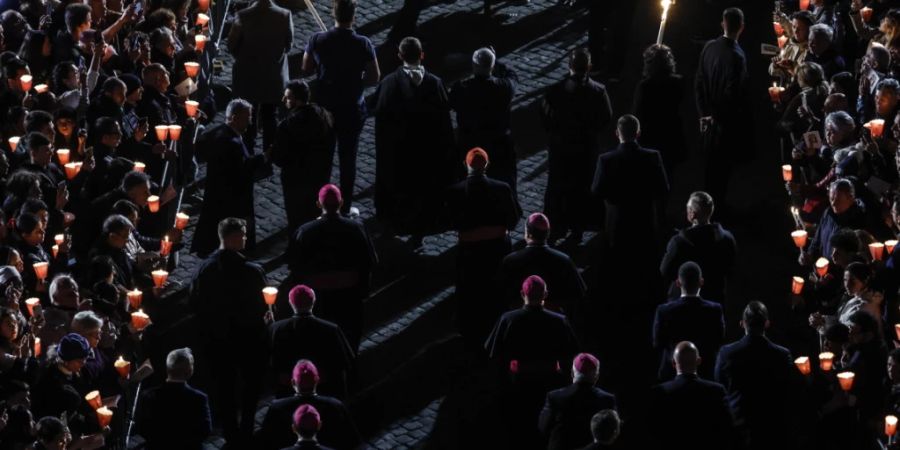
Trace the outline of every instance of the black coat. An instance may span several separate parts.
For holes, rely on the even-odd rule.
[[[736,124],[746,109],[745,104],[748,74],[746,57],[743,50],[735,40],[721,36],[705,44],[700,57],[695,79],[695,99],[700,117],[711,116],[718,122],[727,126]]]
[[[298,360],[305,359],[313,361],[318,369],[321,377],[320,392],[338,396],[344,395],[344,381],[353,363],[354,353],[345,336],[337,325],[309,314],[297,314],[290,318],[280,320],[270,325],[271,364],[277,380],[278,388],[289,390],[292,371]]]
[[[143,95],[141,99],[135,107],[135,112],[138,117],[147,118],[149,125],[149,131],[147,135],[146,140],[153,143],[158,142],[154,127],[158,125],[167,125],[175,123],[176,116],[173,109],[171,100],[165,93],[161,93],[152,87],[145,85]]]
[[[291,428],[294,413],[301,405],[308,404],[312,406],[319,412],[322,425],[321,429],[317,435],[317,440],[324,445],[340,450],[347,450],[357,448],[363,442],[346,406],[338,399],[326,396],[312,394],[310,395],[295,395],[291,397],[275,400],[269,407],[256,437],[261,441],[261,448],[265,450],[283,448],[298,440]]]
[[[137,410],[136,424],[140,435],[145,439],[148,449],[169,449],[178,450],[201,449],[203,442],[211,432],[211,416],[207,395],[185,383],[175,382],[167,382],[161,386],[149,390],[143,393]]]
[[[616,400],[615,396],[600,389],[583,383],[575,383],[567,387],[549,392],[539,418],[539,428],[544,435],[549,438],[548,450],[559,450],[576,448],[589,444],[592,440],[590,425],[593,415],[602,410],[609,409],[616,409]]]
[[[723,308],[719,304],[705,300],[699,297],[679,297],[657,307],[653,327],[653,345],[660,353],[660,364],[658,376],[660,380],[669,380],[676,374],[672,365],[675,346],[682,341],[690,341],[696,345],[705,364],[700,364],[704,376],[711,376],[713,372],[713,364],[723,340],[725,331]]]
[[[579,79],[570,76],[550,87],[544,97],[541,110],[543,124],[549,134],[550,142],[550,151],[574,152],[579,151],[599,151],[600,134],[612,118],[612,107],[605,86],[589,78]]]
[[[668,174],[674,165],[687,159],[687,147],[681,110],[684,93],[684,81],[680,75],[672,74],[644,78],[639,82],[635,91],[633,105],[634,115],[640,120],[641,128],[641,140],[643,144],[660,151]]]
[[[729,441],[731,437],[732,419],[726,399],[726,392],[722,385],[702,379],[695,374],[681,374],[673,380],[656,386],[651,391],[651,431],[657,448],[687,448],[699,450],[721,450],[729,448]]]
[[[458,231],[465,231],[484,226],[504,226],[509,230],[515,228],[521,216],[521,211],[518,202],[508,184],[483,175],[475,174],[449,187],[446,192],[443,210],[444,214],[443,221],[447,228]]]
[[[323,278],[326,273],[347,272],[357,280],[351,289],[367,293],[369,288],[371,272],[378,260],[374,247],[364,227],[358,222],[336,214],[322,216],[303,225],[296,233],[288,248],[287,257],[292,279],[299,283],[305,283],[315,290],[327,290],[332,289]]]
[[[564,253],[545,245],[529,245],[508,255],[501,262],[499,278],[503,297],[508,307],[513,308],[520,306],[522,301],[521,294],[521,285],[528,276],[538,275],[548,284],[548,298],[546,302],[565,314],[571,319],[584,297],[586,290],[586,285],[581,275],[571,258]]]
[[[203,257],[218,247],[218,223],[223,219],[229,217],[238,217],[247,221],[247,246],[252,249],[255,243],[255,222],[253,189],[254,185],[253,172],[266,161],[263,154],[253,154],[253,150],[246,147],[241,135],[227,124],[220,124],[205,131],[197,141],[197,152],[200,159],[207,162],[207,175],[202,207],[191,249]]]
[[[706,297],[721,304],[725,303],[726,282],[736,263],[737,243],[732,234],[718,223],[712,223],[703,225],[697,225],[681,230],[669,240],[666,251],[660,264],[660,271],[665,281],[674,283],[681,265],[689,261],[695,262],[702,268],[704,281],[703,292]]]
[[[497,322],[485,345],[490,357],[505,367],[513,360],[517,361],[521,373],[532,371],[543,373],[555,371],[557,366],[563,371],[567,370],[579,347],[573,330],[564,316],[544,309],[539,306],[526,306],[503,314]]]

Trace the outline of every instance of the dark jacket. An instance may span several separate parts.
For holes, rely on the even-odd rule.
[[[808,251],[813,258],[822,256],[831,259],[831,248],[830,239],[840,228],[861,229],[866,228],[867,223],[865,209],[862,203],[857,200],[855,204],[841,214],[836,214],[829,206],[826,210],[819,222],[816,233],[809,246]]]
[[[687,448],[699,450],[720,450],[730,448],[729,443],[731,436],[732,420],[726,399],[726,392],[722,385],[702,379],[695,374],[683,374],[677,376],[674,380],[655,386],[651,393],[652,402],[651,413],[652,432],[657,448]]]
[[[549,392],[539,418],[539,427],[542,433],[549,438],[548,450],[571,449],[589,444],[592,440],[590,425],[592,416],[603,409],[616,409],[616,397],[596,387],[583,383],[574,383],[567,387]]]
[[[371,272],[378,259],[368,234],[360,223],[336,214],[326,215],[305,224],[298,229],[288,248],[288,266],[291,272],[291,278],[300,283],[305,283],[315,290],[327,290],[335,288],[329,284],[328,274],[343,273],[354,279],[352,289],[368,293]]]
[[[266,450],[273,449],[279,449],[289,445],[297,440],[296,435],[292,432],[293,414],[301,405],[308,404],[314,407],[320,413],[322,427],[316,439],[323,444],[338,450],[347,450],[356,448],[361,444],[362,440],[349,412],[344,404],[336,398],[313,394],[303,394],[276,400],[270,405],[256,437],[261,441],[261,448]]]
[[[521,216],[521,211],[517,200],[513,195],[509,185],[481,174],[474,174],[448,188],[445,198],[443,222],[448,229],[459,231],[465,231],[484,226],[505,226],[509,231],[515,227]]]
[[[686,262],[691,261],[695,262],[702,268],[704,281],[703,292],[706,297],[721,304],[725,303],[726,282],[736,263],[737,243],[732,234],[718,223],[711,223],[703,225],[697,225],[681,230],[669,240],[665,253],[660,264],[660,271],[663,277],[664,281],[674,283],[680,266]]]
[[[547,303],[552,305],[554,309],[562,312],[571,319],[584,297],[586,290],[586,285],[580,273],[574,263],[568,255],[546,245],[534,244],[512,253],[505,257],[500,267],[500,280],[503,297],[509,307],[518,307],[521,303],[521,283],[529,276],[538,274],[550,287]]]
[[[736,41],[726,37],[720,36],[705,45],[700,57],[695,79],[695,99],[700,117],[712,116],[716,121],[726,125],[734,124],[739,118],[741,113],[744,108],[748,77],[746,57],[742,48]]]
[[[701,365],[704,374],[712,375],[714,361],[724,338],[725,326],[722,305],[697,297],[679,297],[657,307],[653,327],[653,340],[654,346],[660,354],[659,380],[669,380],[676,374],[672,365],[675,345],[683,341],[690,341],[696,345],[705,364]]]
[[[551,150],[555,149],[562,151],[595,150],[599,144],[600,134],[612,118],[612,108],[605,86],[589,78],[580,79],[570,76],[549,88],[543,100],[541,112],[542,121],[550,136]]]
[[[292,371],[298,360],[305,359],[314,361],[319,371],[321,380],[320,391],[332,395],[339,396],[344,394],[344,381],[353,363],[354,353],[344,334],[337,325],[307,313],[301,313],[289,318],[278,321],[270,325],[271,364],[278,384],[277,389],[289,390]]]
[[[521,373],[532,371],[543,374],[554,372],[558,366],[561,370],[567,370],[570,362],[578,350],[578,342],[570,325],[564,316],[544,309],[539,306],[526,306],[519,309],[507,312],[500,317],[485,344],[489,357],[504,367],[508,366],[510,361],[516,360]]]
[[[136,421],[138,432],[146,441],[148,449],[169,449],[178,450],[201,449],[203,442],[211,432],[211,416],[207,395],[183,382],[167,382],[161,386],[149,390],[143,393],[138,406]]]

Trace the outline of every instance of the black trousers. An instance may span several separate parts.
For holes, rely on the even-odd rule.
[[[277,128],[276,114],[277,104],[265,103],[258,103],[253,105],[253,117],[247,131],[244,135],[244,142],[251,151],[255,148],[255,143],[258,133],[262,130],[263,140],[263,145],[262,150],[264,151],[272,146],[274,142],[275,133]]]

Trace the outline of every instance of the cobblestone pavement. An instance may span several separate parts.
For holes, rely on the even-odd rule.
[[[434,401],[417,414],[402,418],[389,426],[383,433],[371,441],[371,447],[381,450],[394,449],[402,450],[416,448],[430,433],[434,426],[438,411],[443,399],[443,398]]]

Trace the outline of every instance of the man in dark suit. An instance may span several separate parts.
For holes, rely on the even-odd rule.
[[[725,387],[730,408],[737,427],[741,430],[750,450],[790,448],[790,433],[788,429],[788,411],[790,407],[791,376],[795,370],[788,350],[771,342],[764,333],[769,324],[767,308],[761,302],[751,301],[745,309],[741,323],[746,335],[737,342],[723,346],[719,353],[715,369],[715,380]]]
[[[517,180],[516,157],[510,127],[511,106],[518,84],[517,74],[504,64],[496,61],[496,53],[490,46],[476,50],[472,57],[473,77],[455,82],[449,91],[449,98],[452,109],[456,112],[460,148],[464,151],[477,147],[484,149],[491,159],[491,165],[486,172],[488,177],[507,183],[515,195],[517,191]]]
[[[253,172],[265,162],[265,156],[261,154],[254,154],[252,148],[247,147],[242,137],[250,124],[252,113],[252,107],[246,100],[234,99],[228,105],[225,115],[225,123],[210,128],[201,135],[197,143],[197,155],[207,163],[207,176],[202,206],[191,250],[204,257],[214,251],[218,243],[215,232],[220,221],[227,217],[237,217],[245,220],[247,224],[247,248],[251,250],[255,247],[255,222],[253,189],[254,185]]]
[[[737,160],[747,156],[742,154],[750,151],[753,146],[748,144],[752,135],[747,134],[750,107],[746,98],[748,74],[746,56],[737,41],[744,29],[744,14],[739,8],[728,8],[722,14],[722,25],[724,35],[708,42],[702,51],[695,79],[695,96],[704,144],[709,152],[706,174],[706,189],[722,206],[721,210],[726,210],[728,182]]]
[[[171,351],[166,358],[167,376],[165,384],[144,392],[138,405],[136,423],[139,433],[145,440],[148,449],[176,449],[180,450],[201,449],[203,442],[211,432],[211,422],[210,411],[206,394],[192,387],[187,383],[193,374],[194,358],[189,348],[182,348]]]
[[[317,432],[321,429],[322,423],[319,413],[315,407],[311,405],[302,405],[293,413],[292,422],[292,428],[298,439],[294,445],[287,447],[281,450],[333,450],[330,448],[319,444],[317,438]]]
[[[314,291],[306,285],[298,285],[291,289],[289,296],[289,303],[294,313],[293,317],[280,320],[270,325],[270,339],[272,367],[276,377],[276,396],[288,395],[294,391],[290,387],[291,373],[297,361],[303,359],[314,360],[323,375],[324,383],[319,387],[320,392],[342,398],[346,395],[346,385],[354,357],[354,353],[344,335],[337,325],[314,316],[312,312],[316,299]]]
[[[736,263],[737,244],[732,234],[718,223],[710,221],[714,211],[713,198],[706,192],[698,191],[691,194],[687,203],[686,214],[691,226],[680,231],[670,239],[660,265],[660,271],[664,280],[674,280],[682,264],[688,261],[694,261],[702,268],[704,277],[703,289],[706,297],[723,305],[726,303],[726,282]],[[675,293],[674,285],[668,292]]]
[[[150,131],[159,125],[168,125],[174,123],[176,116],[167,93],[171,83],[170,74],[164,66],[158,63],[154,63],[145,67],[141,73],[143,84],[143,94],[136,106],[135,111],[138,117],[147,117]],[[153,143],[159,142],[155,131],[146,134],[146,139]]]
[[[672,362],[676,365],[677,375],[675,379],[653,387],[651,395],[652,437],[657,448],[688,448],[700,450],[722,450],[730,447],[732,420],[726,399],[726,392],[722,385],[700,378],[697,373],[697,367],[702,363],[697,347],[690,342],[684,341],[679,343],[675,348]]]
[[[658,376],[661,381],[670,380],[675,374],[672,366],[673,354],[679,342],[688,341],[697,342],[702,350],[702,356],[708,361],[712,361],[717,355],[725,333],[723,310],[719,304],[702,299],[699,293],[705,282],[700,266],[689,260],[679,268],[676,284],[681,289],[681,296],[657,307],[654,321],[653,336],[654,346],[660,354],[660,364]],[[712,377],[712,365],[703,372],[703,377]]]
[[[564,313],[572,322],[587,290],[581,275],[571,258],[564,253],[550,247],[547,243],[551,230],[550,221],[543,213],[533,213],[527,218],[524,235],[526,247],[507,255],[502,261],[499,278],[506,308],[517,308],[521,302],[521,281],[530,275],[538,275],[555,289],[548,295],[547,307],[555,311]]]
[[[600,142],[600,134],[612,118],[612,108],[605,86],[588,77],[592,67],[590,53],[585,49],[576,49],[570,57],[568,77],[549,88],[543,100],[541,111],[543,124],[549,135],[548,160],[549,164],[547,187],[545,193],[545,211],[556,227],[552,241],[557,237],[564,237],[567,231],[572,230],[571,242],[580,243],[582,234],[589,221],[591,180]]]
[[[592,354],[582,353],[575,357],[572,367],[573,385],[547,393],[545,404],[539,418],[539,428],[544,436],[549,439],[548,449],[552,450],[577,448],[589,444],[591,440],[590,425],[592,417],[601,410],[616,409],[616,400],[614,396],[594,386],[599,378],[599,361]]]
[[[590,427],[591,434],[593,438],[593,442],[581,450],[607,450],[616,448],[615,443],[620,433],[621,427],[621,421],[616,410],[610,409],[606,409],[597,413],[591,418]]]
[[[291,50],[293,39],[293,25],[291,15],[289,11],[276,5],[272,0],[257,0],[248,7],[236,13],[227,40],[229,52],[234,56],[233,77],[233,90],[235,97],[246,99],[255,106],[256,115],[244,137],[247,147],[253,150],[258,129],[262,127],[263,139],[263,149],[267,150],[274,141],[276,125],[276,106],[282,97],[284,88],[289,78],[287,53]]]
[[[268,284],[262,266],[249,261],[242,253],[247,233],[245,220],[234,218],[226,218],[220,222],[218,229],[220,248],[203,261],[191,282],[189,304],[194,313],[206,347],[202,355],[206,357],[214,389],[213,409],[228,444],[237,448],[245,448],[252,433],[255,412],[264,373],[259,369],[267,363],[266,322],[271,320],[260,291]]]
[[[503,258],[510,252],[511,246],[507,232],[515,227],[521,214],[518,204],[508,184],[489,177],[485,174],[489,161],[487,153],[478,147],[468,152],[466,160],[469,175],[466,179],[449,187],[443,209],[445,215],[443,221],[449,229],[457,231],[459,239],[457,246],[457,274],[456,295],[458,303],[457,322],[460,331],[470,348],[477,349],[482,347],[491,327],[502,312],[506,309],[495,293],[496,276]]]
[[[289,244],[287,255],[287,261],[290,272],[286,282],[290,286],[303,283],[313,289],[319,298],[314,311],[316,315],[339,326],[346,337],[354,354],[358,349],[361,338],[363,319],[363,302],[369,295],[372,270],[377,262],[377,256],[367,233],[362,224],[341,216],[340,211],[343,204],[342,194],[336,185],[329,184],[319,189],[318,204],[322,211],[322,216],[300,227]]]
[[[289,445],[295,440],[290,427],[294,413],[300,406],[307,405],[315,408],[321,416],[324,425],[318,434],[318,440],[324,444],[339,450],[347,450],[357,448],[362,441],[348,410],[342,402],[335,398],[317,394],[316,388],[320,379],[315,365],[309,360],[300,360],[294,367],[291,381],[295,394],[291,397],[275,400],[269,407],[257,435],[260,448],[267,450],[280,449]]]

